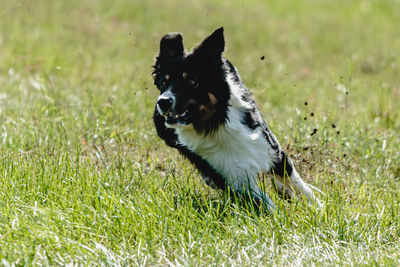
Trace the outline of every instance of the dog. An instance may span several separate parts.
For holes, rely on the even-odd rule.
[[[181,33],[170,33],[161,38],[159,54],[155,58],[152,75],[154,79],[154,83],[160,93],[155,105],[153,119],[158,136],[169,146],[176,149],[198,169],[204,181],[210,186],[247,196],[259,203],[265,205],[270,212],[276,212],[276,206],[267,194],[259,187],[257,179],[269,173],[272,174],[273,184],[280,196],[289,199],[305,196],[313,206],[321,207],[320,202],[315,196],[311,188],[318,190],[303,181],[294,167],[292,162],[264,121],[256,105],[254,98],[242,81],[236,68],[222,55],[225,48],[224,31],[222,27],[215,31],[190,52],[185,51]]]

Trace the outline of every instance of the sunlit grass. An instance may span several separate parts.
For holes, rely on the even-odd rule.
[[[399,241],[400,233],[400,112],[400,62],[399,1],[279,1],[268,3],[253,1],[121,1],[115,2],[77,1],[0,1],[0,190],[0,260],[3,265],[43,264],[58,265],[73,263],[112,265],[278,265],[299,264],[336,265],[365,264],[400,265]],[[253,91],[263,115],[306,181],[322,190],[323,210],[317,211],[300,203],[290,204],[280,200],[267,183],[267,191],[280,208],[281,213],[272,217],[246,203],[239,203],[225,194],[206,187],[191,165],[157,138],[151,122],[151,115],[157,92],[152,85],[151,68],[161,35],[173,31],[181,31],[188,50],[219,26],[224,26],[227,48],[225,54],[235,65],[249,88]]]

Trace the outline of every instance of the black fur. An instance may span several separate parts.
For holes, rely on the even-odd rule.
[[[223,37],[221,28],[201,43],[192,53],[186,54],[183,49],[182,39],[181,35],[175,33],[166,35],[161,39],[160,46],[160,54],[157,56],[153,72],[154,82],[157,88],[163,93],[169,85],[173,85],[172,91],[175,95],[179,95],[176,105],[179,108],[173,113],[182,113],[187,106],[183,104],[191,98],[202,104],[208,104],[209,98],[208,93],[213,94],[218,100],[218,104],[212,120],[208,120],[205,125],[201,124],[201,114],[192,108],[191,110],[192,122],[196,130],[207,134],[213,131],[226,120],[226,108],[229,97],[229,87],[225,81],[225,71],[223,59],[221,55],[224,45]],[[201,86],[198,88],[191,88],[187,81],[194,80]],[[182,73],[188,73],[187,79],[182,77]],[[165,75],[169,75],[169,81],[165,81]],[[161,124],[156,124],[162,127]],[[166,142],[171,143],[171,141]]]

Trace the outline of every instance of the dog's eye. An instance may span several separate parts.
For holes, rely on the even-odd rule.
[[[189,86],[193,88],[197,88],[199,85],[197,81],[190,79],[188,82]]]

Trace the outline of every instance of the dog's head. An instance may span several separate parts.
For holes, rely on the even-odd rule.
[[[227,104],[229,97],[229,88],[225,78],[224,61],[222,54],[225,45],[223,33],[223,28],[219,28],[202,42],[191,53],[186,53],[184,48],[181,34],[177,33],[171,33],[166,35],[161,39],[159,55],[156,58],[153,71],[154,83],[160,91],[156,106],[157,110],[165,119],[165,123],[166,127],[171,128],[183,127],[187,125],[193,124],[195,131],[207,133],[215,129],[221,123],[225,121]]]

